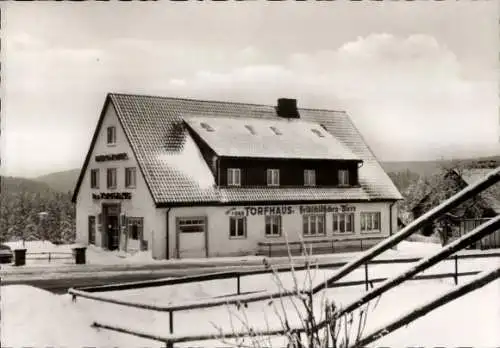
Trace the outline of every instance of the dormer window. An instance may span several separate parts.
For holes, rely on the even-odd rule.
[[[311,131],[319,137],[324,137],[324,136],[319,130],[315,129],[311,129]]]
[[[277,135],[282,135],[282,132],[277,128],[273,126],[270,127],[270,128],[276,136]]]
[[[316,184],[316,174],[315,170],[306,169],[305,171],[304,169],[304,186],[315,186]]]
[[[279,176],[279,169],[268,169],[267,172],[267,185],[270,186],[279,186],[280,177]]]
[[[107,127],[107,145],[115,145],[116,143],[116,127],[112,126],[108,126],[110,127]]]
[[[252,135],[256,135],[257,134],[253,126],[249,125],[245,125],[245,127]]]
[[[202,122],[201,121],[200,126],[203,128],[208,132],[213,132],[214,130],[210,125],[204,122]]]
[[[349,171],[346,169],[342,169],[338,171],[338,180],[339,186],[349,186],[350,184],[349,175]]]
[[[241,186],[241,169],[239,168],[228,168],[227,173],[227,182],[228,186]]]

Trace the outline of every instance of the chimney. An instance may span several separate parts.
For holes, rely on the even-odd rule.
[[[300,118],[300,116],[297,109],[297,99],[279,98],[277,102],[276,110],[278,115],[279,116],[283,118]]]

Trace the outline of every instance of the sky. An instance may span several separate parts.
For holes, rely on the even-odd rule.
[[[386,161],[426,160],[499,154],[498,70],[498,1],[334,2],[270,2],[256,0],[225,2],[5,2],[1,4],[1,47],[2,99],[1,174],[29,177],[81,167],[107,92],[117,92],[255,103],[274,105],[279,97],[296,98],[299,107],[345,109],[379,160]]]

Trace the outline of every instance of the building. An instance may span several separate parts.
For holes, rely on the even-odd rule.
[[[74,192],[73,201],[76,205],[77,241],[110,249],[141,250],[150,249],[155,259],[254,254],[258,252],[258,243],[267,240],[310,240],[365,239],[370,236],[383,238],[397,231],[397,209],[395,203],[401,196],[345,112],[325,110],[298,108],[296,100],[281,98],[275,106],[108,93]]]
[[[481,179],[485,178],[497,165],[496,163],[486,163],[479,162],[467,165],[465,168],[454,168],[445,171],[441,174],[442,178],[436,177],[431,184],[424,188],[425,194],[411,209],[414,220],[419,217],[442,201]],[[500,214],[500,185],[496,184],[482,192],[476,197],[467,201],[455,208],[444,216],[440,221],[447,227],[450,240],[457,238],[472,230],[487,220]],[[500,230],[485,237],[473,247],[480,248],[496,248],[500,247]],[[421,232],[425,235],[431,235],[439,225],[435,222],[424,226]]]

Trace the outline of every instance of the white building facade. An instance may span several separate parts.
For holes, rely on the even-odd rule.
[[[129,95],[108,94],[73,196],[76,207],[77,242],[115,250],[135,251],[150,250],[155,259],[190,258],[257,254],[260,242],[281,240],[296,241],[324,240],[339,244],[342,251],[341,239],[351,240],[366,239],[369,246],[372,237],[384,238],[397,231],[397,202],[401,196],[372,154],[345,113],[299,109],[300,115],[308,120],[282,120],[274,107],[243,104]],[[224,168],[228,160],[250,160],[245,146],[238,143],[243,133],[234,135],[225,151],[220,142],[209,137],[226,138],[223,129],[234,130],[233,119],[239,118],[253,137],[269,122],[286,134],[277,134],[270,144],[275,149],[280,148],[280,142],[297,140],[301,149],[310,148],[310,155],[299,151],[297,156],[308,159],[337,146],[345,148],[349,155],[339,152],[339,158],[326,152],[320,160],[356,161],[350,185],[316,185],[314,181],[329,180],[320,170],[303,169],[305,185],[288,184],[256,185],[242,184],[238,181],[252,182],[252,174],[245,175],[245,169]],[[299,129],[320,123],[324,133],[301,135]],[[278,158],[281,149],[264,160],[288,163],[287,158]],[[190,125],[200,113],[203,117],[202,130]],[[281,169],[282,183],[295,177]],[[267,135],[254,140],[259,144],[271,137]],[[256,152],[256,145],[251,143],[252,154],[266,156]],[[226,117],[230,125],[224,129],[226,120],[219,117]],[[292,147],[287,143],[283,155]],[[257,132],[247,124],[255,124]],[[341,128],[342,134],[334,133]],[[237,150],[241,153],[226,153]]]

